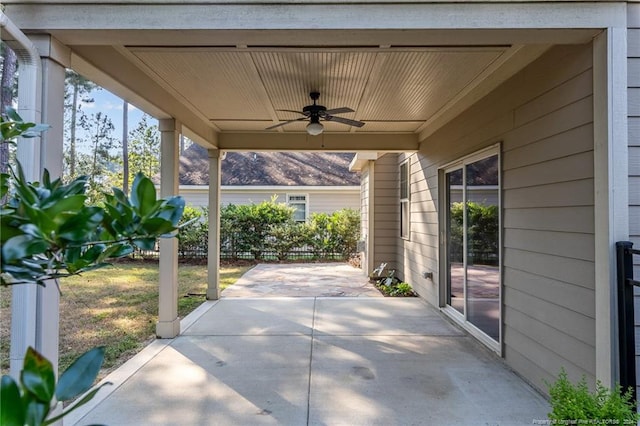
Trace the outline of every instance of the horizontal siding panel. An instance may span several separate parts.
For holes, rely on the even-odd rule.
[[[628,115],[636,117],[640,116],[640,88],[628,88]]]
[[[504,150],[508,151],[516,148],[566,131],[592,122],[593,112],[593,101],[592,96],[583,99],[546,116],[510,131],[505,135]]]
[[[629,177],[629,205],[636,205],[640,206],[640,176]]]
[[[630,223],[629,229],[630,235],[640,235],[640,206],[630,206],[629,211],[629,225]]]
[[[553,111],[579,100],[591,94],[593,77],[591,69],[582,73],[547,92],[518,108],[516,108],[514,116],[515,120],[514,125],[518,127],[540,117],[548,114]]]
[[[640,146],[630,146],[628,150],[629,156],[629,176],[640,176]]]
[[[516,189],[505,191],[504,198],[504,208],[562,207],[573,206],[592,206],[594,203],[594,194],[593,179],[586,179],[584,180],[565,182],[555,184]]]
[[[627,50],[627,56],[630,58],[640,58],[640,29],[628,29],[627,34],[628,41]]]
[[[508,229],[527,229],[545,231],[562,231],[567,232],[590,233],[594,233],[594,209],[590,206],[579,206],[575,207],[534,208],[520,209],[508,209],[504,211],[503,216],[504,227]]]
[[[541,185],[592,178],[593,176],[593,152],[589,151],[583,153],[544,162],[503,172],[503,190]]]
[[[503,153],[503,171],[531,164],[537,162],[541,162],[563,157],[579,153],[593,150],[593,125],[590,123],[527,145]]]
[[[514,329],[506,327],[505,334],[505,357],[508,363],[511,364],[510,358],[514,355],[508,350],[512,349],[526,359],[530,365],[521,365],[518,371],[533,384],[537,384],[544,390],[548,389],[543,380],[550,382],[554,382],[557,375],[564,368],[571,380],[577,382],[584,375],[592,386],[595,382],[595,372],[588,371],[581,368],[572,363],[570,359],[566,359],[544,347],[544,346]],[[544,367],[537,364],[544,362]],[[519,362],[515,358],[513,362]]]
[[[538,231],[514,229],[506,229],[504,232],[504,243],[505,249],[510,248],[548,254],[589,261],[594,261],[594,234],[588,234],[545,231]]]
[[[507,306],[505,309],[505,321],[506,325],[531,339],[544,345],[546,348],[584,370],[594,372],[595,370],[595,347],[576,339],[571,335],[549,326]]]
[[[505,285],[537,298],[561,305],[587,317],[595,319],[595,294],[594,290],[523,271],[518,270],[511,268],[504,268],[504,279]]]
[[[640,88],[640,58],[628,58],[628,87],[635,88]]]
[[[595,320],[555,304],[548,302],[511,288],[507,286],[504,291],[504,298],[506,306],[516,310],[530,317],[535,320],[554,328],[590,346],[595,346]]]
[[[537,253],[512,249],[506,249],[504,256],[504,267],[511,268],[556,280],[581,286],[590,289],[595,289],[595,263],[582,260],[563,257],[541,253]]]
[[[640,117],[629,117],[628,122],[629,129],[628,134],[628,142],[629,146],[640,146]]]

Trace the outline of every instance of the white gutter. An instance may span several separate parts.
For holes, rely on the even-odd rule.
[[[16,54],[19,64],[18,99],[18,113],[24,121],[39,123],[41,118],[41,100],[39,95],[41,78],[41,61],[39,53],[31,41],[4,13],[0,12],[0,38],[12,48]],[[17,158],[21,163],[28,181],[37,181],[40,177],[40,138],[21,139],[18,147]]]
[[[18,98],[18,113],[24,121],[39,123],[41,116],[40,92],[41,80],[41,60],[38,51],[29,39],[4,13],[0,12],[0,38],[10,46],[16,54],[19,65]],[[33,284],[22,284],[14,287],[12,291],[12,313],[10,359],[10,373],[14,378],[18,378],[22,367],[23,357],[29,346],[36,347],[37,299],[37,286]],[[19,139],[17,153],[17,157],[23,167],[24,173],[28,181],[37,181],[40,177],[40,138]]]

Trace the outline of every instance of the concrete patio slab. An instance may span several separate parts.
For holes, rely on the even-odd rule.
[[[233,300],[233,303],[225,303],[217,302],[221,305],[204,313],[192,326],[182,332],[183,335],[301,335],[310,335],[312,328],[315,302],[313,298],[277,298],[261,299],[244,298]]]
[[[446,321],[443,321],[442,316],[436,311],[430,308],[421,298],[395,298],[367,299],[357,304],[347,299],[339,299],[319,298],[317,302],[315,322],[316,334],[341,335],[455,335],[459,336],[464,334],[459,328]]]
[[[362,270],[353,267],[345,263],[320,263],[316,264],[259,264],[243,275],[234,285],[227,288],[222,292],[222,297],[341,297],[383,297],[379,291],[370,283]]]
[[[396,336],[369,336],[365,337],[345,336],[317,336],[314,341],[310,397],[309,425],[379,425],[383,426],[404,425],[517,425],[532,424],[533,419],[545,419],[548,409],[546,401],[510,371],[506,369],[484,350],[466,337]]]
[[[85,410],[81,409],[67,424],[152,425],[413,425],[530,425],[534,419],[544,419],[549,409],[546,400],[512,372],[493,354],[442,318],[438,311],[419,299],[355,298],[281,298],[249,299],[225,298],[200,309],[195,320],[184,319],[192,324],[184,334],[147,353],[143,362],[137,362],[127,378],[117,371],[106,379],[116,378],[113,386],[99,393],[99,399]]]

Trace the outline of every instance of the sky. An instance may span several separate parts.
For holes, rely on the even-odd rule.
[[[105,89],[93,90],[90,96],[95,101],[91,103],[82,103],[83,110],[89,115],[101,112],[109,117],[112,121],[115,128],[113,135],[116,139],[121,139],[123,125],[122,120],[123,100]],[[141,110],[130,104],[128,106],[128,127],[129,131],[135,129],[144,114]],[[151,118],[148,124],[156,124],[155,119]]]

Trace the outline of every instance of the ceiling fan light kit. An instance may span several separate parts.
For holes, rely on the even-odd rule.
[[[309,124],[306,126],[306,130],[309,135],[315,136],[323,133],[324,127],[320,121],[331,121],[356,127],[360,127],[364,126],[364,122],[348,119],[336,116],[333,114],[350,113],[355,111],[350,108],[346,107],[337,108],[328,110],[325,106],[319,105],[315,102],[320,98],[320,92],[311,92],[310,97],[313,101],[312,105],[305,106],[302,111],[286,110],[278,110],[281,111],[291,112],[303,115],[303,117],[297,119],[285,121],[269,127],[264,130],[270,130],[295,122],[309,120]]]
[[[322,133],[324,129],[324,127],[321,123],[312,121],[306,126],[306,130],[309,135],[314,136],[318,135]]]

